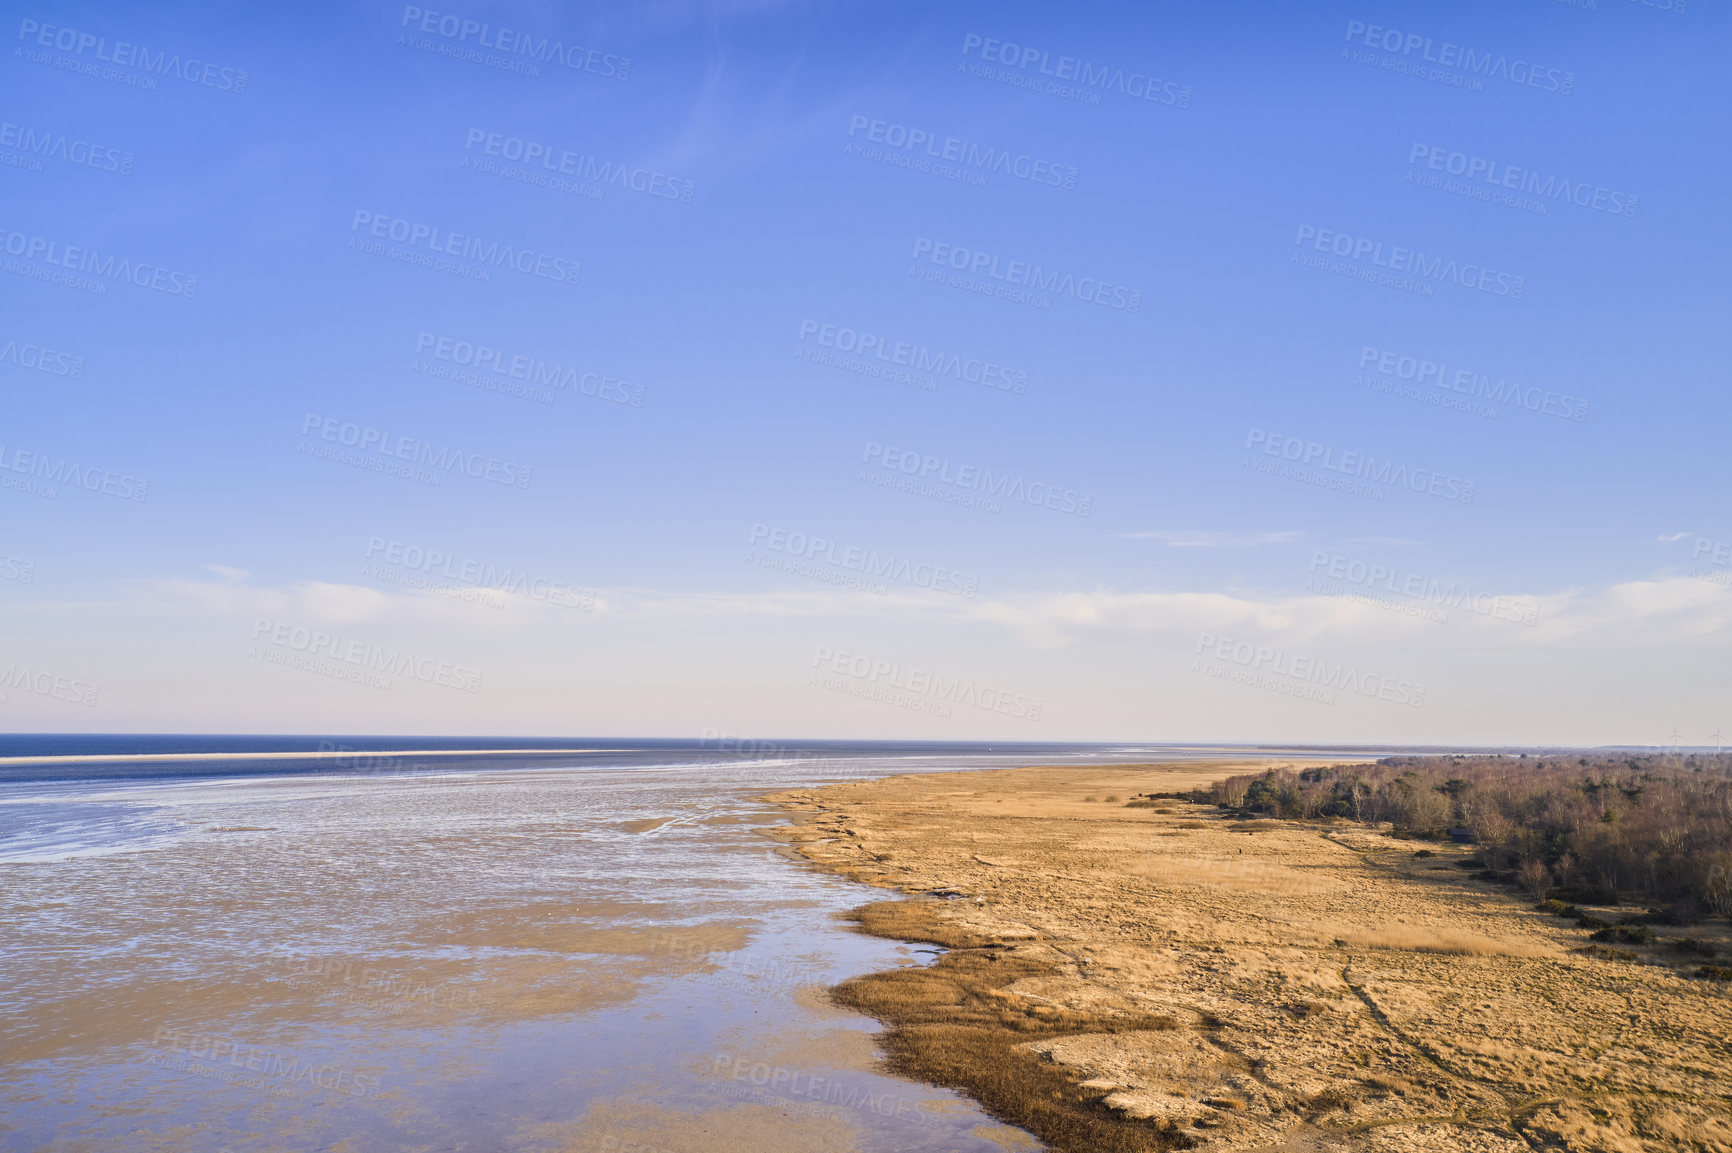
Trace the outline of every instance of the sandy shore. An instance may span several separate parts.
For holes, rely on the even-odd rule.
[[[895,1071],[968,1091],[1002,1119],[1029,1128],[1056,1149],[1649,1150],[1732,1150],[1732,992],[1677,965],[1609,959],[1581,952],[1587,933],[1454,866],[1469,850],[1398,840],[1357,825],[1229,820],[1211,808],[1173,801],[1126,807],[1135,794],[1185,790],[1245,766],[1195,763],[1167,766],[1037,768],[905,777],[779,794],[798,822],[783,834],[799,853],[822,868],[927,900],[867,906],[861,923],[869,933],[951,946],[935,967],[878,974],[840,985],[836,999],[886,1020],[885,1053]],[[1728,952],[1724,923],[1692,929]]]

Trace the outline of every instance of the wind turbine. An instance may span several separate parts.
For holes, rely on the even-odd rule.
[[[1681,734],[1678,733],[1674,724],[1673,732],[1669,738],[1671,742],[1671,751],[1673,755],[1677,755],[1680,751]]]
[[[1715,754],[1718,755],[1722,752],[1722,744],[1723,738],[1718,726],[1714,733],[1709,735],[1709,738],[1715,742]]]

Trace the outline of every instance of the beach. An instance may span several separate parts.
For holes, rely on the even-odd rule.
[[[856,917],[865,932],[948,947],[932,969],[887,972],[841,982],[833,996],[890,1024],[882,1043],[890,1069],[962,1089],[1059,1150],[1200,1148],[1290,1150],[1732,1150],[1732,998],[1725,983],[1693,978],[1689,966],[1591,946],[1586,932],[1506,887],[1475,880],[1464,867],[1472,848],[1400,839],[1348,821],[1237,820],[1212,806],[1141,794],[1177,794],[1254,765],[1225,760],[1203,764],[1025,768],[905,777],[781,793],[776,799],[798,822],[782,836],[814,866],[897,895],[865,906]]]

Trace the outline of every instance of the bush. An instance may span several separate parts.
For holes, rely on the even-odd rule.
[[[1584,883],[1550,889],[1547,896],[1573,903],[1606,906],[1615,906],[1619,904],[1618,893],[1601,885]]]
[[[1598,930],[1591,934],[1591,940],[1632,944],[1648,944],[1653,942],[1655,934],[1649,925],[1633,925],[1621,924],[1606,927]]]
[[[1601,959],[1632,963],[1638,960],[1636,953],[1601,945],[1587,945],[1574,948],[1570,952],[1595,957]]]

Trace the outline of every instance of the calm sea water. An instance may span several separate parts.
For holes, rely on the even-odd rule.
[[[760,798],[769,790],[900,773],[1017,765],[1172,760],[1294,751],[1155,746],[804,744],[747,746],[645,741],[13,736],[0,738],[0,1012],[0,1149],[375,1149],[666,1150],[986,1150],[1033,1147],[956,1095],[888,1078],[872,1069],[871,1021],[828,1008],[817,989],[861,972],[930,960],[931,953],[853,934],[835,915],[884,893],[810,870],[766,835],[786,819]]]

